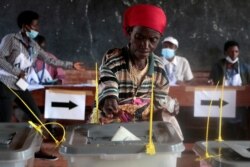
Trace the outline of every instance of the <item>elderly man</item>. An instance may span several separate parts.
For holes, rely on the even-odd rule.
[[[169,80],[169,84],[172,85],[178,85],[185,84],[189,82],[193,79],[193,75],[188,61],[186,58],[178,56],[175,53],[179,45],[177,39],[176,39],[173,37],[166,37],[162,42],[162,54],[164,61],[163,61],[165,65],[166,74]]]
[[[179,111],[179,105],[177,101],[168,96],[168,81],[166,77],[164,67],[160,58],[153,53],[157,46],[163,33],[167,23],[167,19],[165,13],[161,8],[147,4],[141,4],[130,7],[126,10],[124,15],[123,28],[127,36],[129,41],[127,46],[123,48],[110,50],[105,54],[100,68],[99,91],[99,107],[102,115],[101,119],[102,123],[119,122],[140,121],[149,119],[149,109],[151,90],[152,78],[152,74],[154,74],[154,92],[155,96],[154,107],[154,112],[158,117],[156,118],[166,121],[171,122],[176,128],[178,132],[182,135],[178,123],[173,115],[177,114]]]

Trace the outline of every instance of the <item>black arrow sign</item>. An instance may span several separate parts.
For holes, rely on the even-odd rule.
[[[51,102],[51,106],[54,107],[69,108],[69,110],[77,106],[76,104],[71,101],[67,102]]]
[[[213,101],[212,102],[212,106],[218,106],[219,108],[221,99]],[[211,101],[209,100],[201,100],[201,105],[210,105]],[[223,106],[227,105],[229,103],[223,100],[222,105]]]

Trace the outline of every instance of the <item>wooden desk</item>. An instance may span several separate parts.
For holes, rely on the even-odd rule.
[[[205,87],[189,86],[173,86],[175,87],[170,87],[169,94],[172,97],[177,98],[180,104],[181,108],[179,115],[176,116],[179,122],[185,137],[185,142],[191,142],[204,139],[205,128],[206,124],[206,118],[194,117],[193,115],[194,97],[194,93],[196,89],[202,89]],[[62,85],[63,86],[48,86],[43,89],[36,90],[31,92],[36,102],[39,107],[44,107],[45,99],[45,90],[50,89],[79,90],[83,91],[87,91],[86,103],[86,107],[91,111],[94,103],[95,91],[95,87],[83,86],[79,87]],[[245,86],[243,87],[229,87],[225,88],[225,90],[229,89],[233,89],[237,91],[236,96],[236,105],[239,107],[246,107],[250,106],[250,86]],[[211,129],[213,126],[212,132],[215,132],[210,135],[214,137],[217,135],[217,131],[218,123],[218,118],[211,118]],[[250,123],[248,120],[246,124],[246,130],[250,129]],[[215,89],[211,85],[208,89]],[[64,124],[68,124],[65,121]],[[249,135],[248,134],[250,140],[250,133]],[[248,117],[250,116],[249,113]]]
[[[181,86],[171,87],[169,91],[170,96],[177,98],[180,104],[180,112],[177,116],[178,121],[180,125],[186,142],[191,142],[191,143],[195,141],[204,140],[205,137],[207,118],[203,117],[204,118],[198,117],[194,117],[194,95],[196,89],[201,90],[205,88],[208,89],[214,90],[215,87],[211,86],[207,87]],[[225,90],[236,90],[236,107],[242,107],[246,109],[250,106],[250,86],[243,86],[241,87],[225,87],[224,91]],[[247,111],[247,113],[243,113],[244,117],[242,125],[243,130],[238,129],[241,133],[243,131],[247,133],[245,137],[240,140],[250,140],[250,135],[249,131],[250,127],[250,115]],[[218,122],[219,124],[218,118],[210,118],[210,128],[209,139],[216,139],[218,134]],[[225,126],[223,130],[225,130]],[[217,89],[220,90],[220,88]]]
[[[169,94],[171,97],[176,98],[177,98],[180,104],[180,106],[191,107],[195,106],[194,105],[194,94],[195,90],[209,89],[214,90],[215,87],[213,86],[172,86],[174,87],[170,87]],[[241,87],[225,87],[224,90],[236,90],[236,105],[239,107],[245,107],[250,106],[250,86],[243,86]],[[222,88],[218,87],[218,91],[219,90]]]
[[[50,89],[79,90],[88,92],[87,93],[86,102],[86,106],[88,107],[92,107],[94,103],[95,93],[95,87],[85,86],[75,86],[59,85],[57,86],[48,86],[43,89],[32,91],[32,94],[36,102],[39,107],[43,107],[45,102],[45,90]],[[191,86],[172,86],[174,87],[170,87],[169,94],[172,98],[177,98],[181,106],[189,107],[193,107],[194,105],[194,93],[196,89],[203,89],[205,88],[213,90],[215,88],[212,86],[205,87]],[[236,96],[236,105],[240,107],[245,107],[250,106],[250,86],[245,86],[241,87],[226,87],[225,90],[229,90],[228,89],[237,91]]]

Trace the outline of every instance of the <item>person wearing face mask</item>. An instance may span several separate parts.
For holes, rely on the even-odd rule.
[[[13,104],[15,100],[17,106],[21,108],[29,117],[34,123],[39,123],[35,118],[29,111],[26,107],[14,94],[10,89],[11,89],[22,98],[38,118],[42,119],[40,111],[33,98],[31,94],[27,89],[27,84],[26,80],[29,75],[31,71],[32,66],[37,57],[41,58],[43,60],[47,63],[55,66],[59,66],[64,68],[82,70],[84,69],[82,63],[78,62],[74,63],[69,61],[56,60],[49,57],[45,51],[33,40],[38,34],[39,28],[39,16],[36,12],[27,10],[20,13],[17,18],[17,23],[20,29],[19,32],[6,35],[2,40],[0,46],[0,112],[0,122],[10,122],[13,111]],[[41,151],[35,154],[35,158],[41,158],[51,160],[55,160],[58,158],[56,156],[48,155]]]
[[[162,42],[162,48],[161,53],[163,57],[163,61],[165,65],[166,74],[168,78],[170,86],[171,85],[182,85],[190,82],[193,78],[193,76],[189,63],[186,58],[182,57],[176,55],[176,51],[179,45],[177,39],[176,39],[173,37],[166,37]]]
[[[237,41],[231,40],[230,40],[225,42],[224,47],[224,53],[225,57],[221,59],[213,66],[211,71],[210,74],[210,78],[209,83],[213,85],[223,85],[223,78],[224,80],[224,85],[227,86],[237,86],[248,85],[250,82],[250,70],[249,65],[240,59],[239,54],[240,56],[240,46]],[[247,113],[249,112],[247,108],[245,107],[237,107],[236,110],[236,114],[235,118],[224,118],[223,125],[224,134],[223,135],[225,140],[238,140],[247,139],[247,131],[245,127],[247,127],[246,123],[248,122],[248,118]]]
[[[250,69],[248,64],[247,64],[243,61],[239,59],[240,47],[238,43],[236,41],[230,40],[231,41],[227,41],[224,45],[224,51],[225,57],[219,60],[213,67],[210,73],[210,77],[209,83],[216,85],[219,81],[219,85],[223,85],[223,77],[225,81],[224,84],[226,86],[239,86],[246,85],[250,83]]]

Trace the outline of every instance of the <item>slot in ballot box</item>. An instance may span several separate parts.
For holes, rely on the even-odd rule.
[[[40,148],[42,142],[42,138],[41,137],[29,124],[25,123],[0,123],[0,166],[3,167],[33,167],[34,155],[34,153],[38,151]]]
[[[89,124],[76,126],[71,126],[67,128],[67,132],[66,141],[61,146],[59,150],[60,154],[68,161],[68,167],[80,167],[84,166],[91,167],[135,167],[139,166],[148,167],[161,167],[165,166],[170,167],[176,167],[177,158],[181,156],[181,152],[184,151],[184,146],[182,141],[179,137],[172,125],[166,122],[153,122],[153,140],[156,151],[156,155],[149,155],[145,153],[149,138],[149,122],[138,122],[132,123],[117,123],[102,125]],[[127,140],[119,141],[110,141],[120,127],[123,127],[141,140],[131,141]]]

